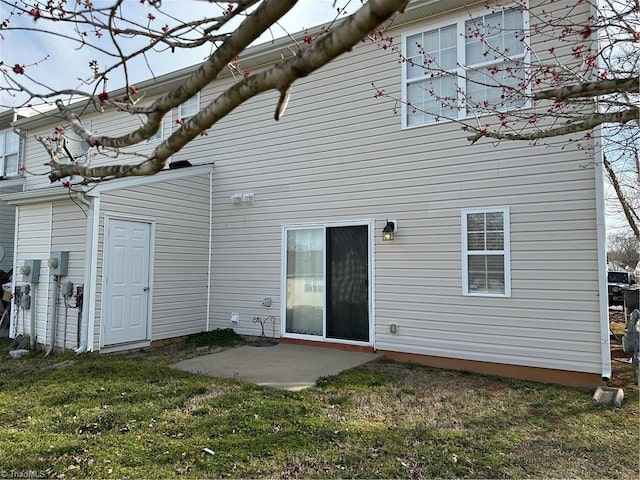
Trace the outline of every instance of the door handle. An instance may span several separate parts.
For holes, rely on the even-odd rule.
[[[145,291],[145,292],[149,290],[149,287],[145,287],[144,286],[143,291]]]

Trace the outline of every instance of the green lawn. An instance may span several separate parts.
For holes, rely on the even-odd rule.
[[[592,391],[522,382],[395,363],[382,360],[322,380],[319,386],[302,392],[285,392],[234,381],[190,374],[170,368],[170,362],[203,349],[199,341],[156,349],[148,354],[63,356],[44,359],[42,355],[20,360],[9,360],[4,353],[0,362],[0,471],[11,473],[30,471],[39,476],[58,478],[259,477],[282,478],[522,478],[529,477],[638,478],[639,412],[637,387],[625,386],[625,401],[621,409],[591,404]],[[58,369],[51,366],[65,359],[71,364]]]

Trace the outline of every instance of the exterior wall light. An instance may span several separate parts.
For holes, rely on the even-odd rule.
[[[387,220],[385,225],[382,231],[382,237],[383,241],[390,241],[394,240],[395,235],[397,232],[397,227],[398,225],[396,220]]]

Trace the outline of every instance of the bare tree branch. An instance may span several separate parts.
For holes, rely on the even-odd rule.
[[[621,112],[601,113],[596,113],[584,116],[561,127],[546,129],[542,129],[529,133],[524,132],[514,133],[502,132],[465,125],[464,130],[475,130],[476,134],[466,137],[473,144],[483,137],[501,140],[519,140],[530,141],[557,137],[573,133],[587,131],[606,123],[618,123],[623,124],[631,121],[636,120],[640,117],[640,108],[635,107]]]
[[[166,140],[156,148],[149,160],[135,165],[86,166],[53,164],[55,169],[49,177],[52,181],[76,174],[89,179],[103,179],[140,175],[151,175],[163,169],[167,159],[203,131],[207,129],[248,99],[268,90],[286,91],[296,79],[306,76],[352,48],[371,31],[398,11],[403,10],[409,0],[370,0],[354,14],[317,41],[294,57],[286,59],[262,72],[244,79],[235,84],[186,122]],[[251,42],[251,34],[255,35],[255,30],[240,27],[209,60],[174,92],[161,98],[154,103],[148,122],[138,130],[124,137],[112,139],[91,135],[81,124],[79,118],[68,109],[59,107],[66,120],[72,124],[75,132],[92,145],[118,148],[136,143],[147,135],[153,134],[159,123],[163,113],[184,102],[210,81],[211,75],[216,76],[222,66],[220,60],[236,53],[240,46]],[[273,23],[272,17],[264,18],[268,15],[274,15],[275,4],[286,3],[281,0],[274,0],[261,5],[266,9],[257,11],[244,22],[249,22],[255,14],[257,22],[265,25]]]
[[[160,126],[162,120],[167,113],[190,98],[212,81],[225,67],[257,38],[296,4],[298,0],[267,0],[238,27],[209,58],[178,87],[157,99],[153,104],[143,111],[133,109],[132,112],[147,114],[147,121],[139,128],[121,137],[98,136],[91,133],[83,126],[78,115],[74,112],[61,101],[57,101],[56,105],[64,119],[71,124],[74,131],[90,145],[114,148],[121,148],[134,145],[149,138],[156,133]],[[179,135],[184,129],[184,124],[173,135]],[[198,131],[198,133],[209,127],[205,127]]]
[[[570,98],[583,97],[593,97],[610,94],[628,92],[638,93],[640,90],[640,76],[627,78],[598,80],[597,81],[581,83],[563,86],[559,88],[551,89],[535,92],[533,96],[533,100],[550,99],[554,99],[557,101],[564,101]]]

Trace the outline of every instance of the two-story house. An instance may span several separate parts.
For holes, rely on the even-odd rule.
[[[314,74],[295,83],[287,114],[278,123],[272,120],[278,92],[264,94],[245,103],[171,158],[175,165],[186,159],[192,166],[168,169],[153,177],[117,179],[77,194],[48,183],[46,177],[26,176],[24,191],[2,197],[18,209],[15,266],[40,259],[40,277],[33,280],[31,310],[20,310],[13,318],[13,332],[35,335],[38,343],[102,352],[140,347],[155,341],[228,326],[243,335],[260,334],[254,316],[275,316],[275,335],[283,341],[378,351],[394,359],[559,383],[593,385],[610,376],[602,175],[597,148],[544,148],[516,142],[470,144],[459,125],[405,106],[393,114],[394,102],[376,97],[372,83],[404,101],[434,111],[425,90],[449,87],[415,75],[410,62],[399,62],[398,54],[366,40]],[[480,61],[464,43],[465,22],[489,14],[482,3],[416,0],[396,20],[390,34],[409,58],[421,54],[414,45],[430,43],[453,67]],[[68,251],[68,267],[58,280],[83,286],[81,306],[66,317],[47,262],[53,252]],[[15,123],[29,133],[25,153],[26,168],[35,173],[48,158],[32,135],[50,135],[56,125],[49,117],[35,116]],[[231,75],[219,78],[166,119],[156,140],[166,137],[180,119],[211,101],[235,80]],[[280,59],[291,42],[285,38],[251,48],[242,58],[243,67],[253,72]],[[95,132],[118,134],[130,128],[120,113],[110,110],[82,116]],[[185,69],[137,86],[150,97],[175,85],[193,69]],[[509,9],[498,13],[525,30],[529,22],[527,10]],[[462,118],[470,114],[463,108],[454,110]],[[154,138],[140,148],[153,148]],[[17,274],[16,283],[28,283]]]

